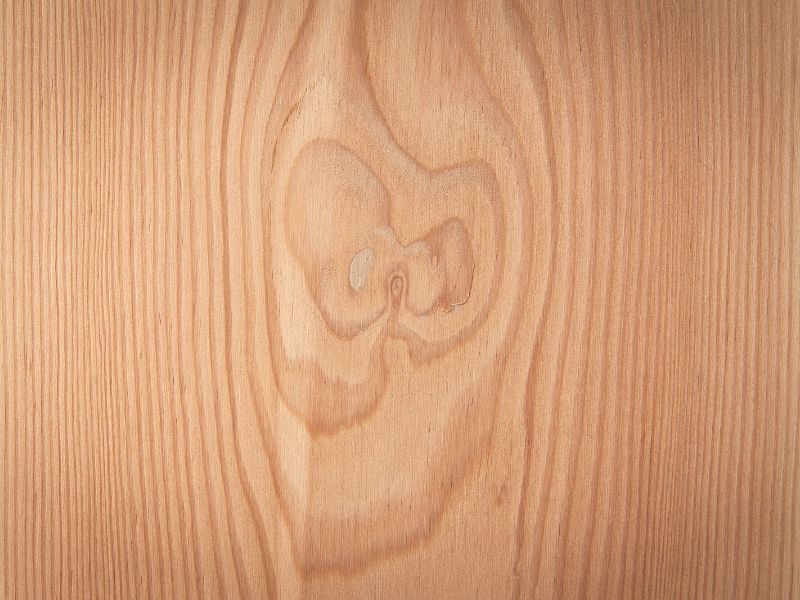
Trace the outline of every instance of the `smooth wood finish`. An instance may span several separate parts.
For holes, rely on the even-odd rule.
[[[800,598],[800,5],[796,0],[751,2],[356,2],[4,1],[0,7],[0,592],[1,598]]]

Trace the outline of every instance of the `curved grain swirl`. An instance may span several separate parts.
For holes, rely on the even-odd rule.
[[[471,96],[452,110],[493,115],[499,126],[488,129],[478,121],[470,131],[472,148],[446,144],[439,161],[429,164],[400,146],[367,74],[374,68],[359,40],[362,14],[322,3],[312,8],[284,69],[269,120],[263,175],[265,250],[272,263],[266,274],[271,361],[280,396],[274,407],[280,437],[291,435],[292,447],[278,447],[273,462],[300,566],[305,570],[356,567],[376,553],[409,546],[435,524],[446,501],[489,438],[498,400],[495,392],[522,308],[527,284],[520,276],[528,271],[533,200],[524,170],[510,149],[514,144],[495,102],[480,83],[480,76],[470,64],[450,84],[470,86]],[[362,289],[350,286],[349,271],[353,258],[367,248],[376,257]],[[351,493],[366,478],[382,495],[367,500]],[[297,481],[293,471],[307,472],[310,479]],[[496,172],[519,175],[497,180]],[[347,544],[329,543],[347,534]],[[311,34],[330,31],[326,40]],[[403,471],[389,468],[392,463],[405,466]]]

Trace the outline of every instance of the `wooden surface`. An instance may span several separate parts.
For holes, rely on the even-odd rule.
[[[800,5],[797,1],[711,2],[299,2],[3,1],[0,19],[0,598],[800,598]]]

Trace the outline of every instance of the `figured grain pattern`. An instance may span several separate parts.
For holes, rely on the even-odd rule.
[[[793,0],[769,2],[385,1],[7,1],[0,4],[0,598],[799,598],[800,581],[800,4]]]

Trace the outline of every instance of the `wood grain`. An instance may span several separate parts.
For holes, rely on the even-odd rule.
[[[800,598],[800,4],[794,0],[711,2],[623,1],[385,2],[6,0],[0,11],[0,598]]]

